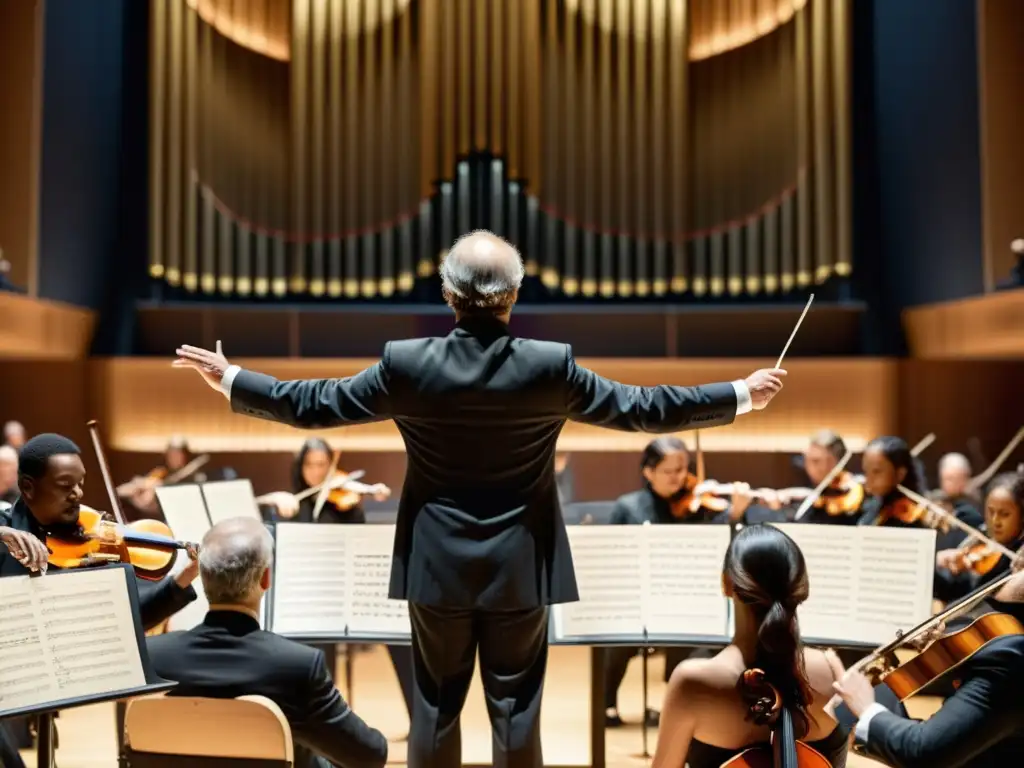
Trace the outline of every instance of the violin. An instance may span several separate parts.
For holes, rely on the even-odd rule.
[[[50,552],[48,564],[63,569],[87,567],[116,563],[130,563],[139,579],[159,582],[172,570],[179,549],[189,550],[193,557],[199,551],[195,545],[179,542],[161,532],[147,532],[146,528],[154,531],[152,524],[158,521],[143,521],[126,525],[109,520],[103,513],[84,505],[80,507],[78,525],[67,531],[52,531],[47,533],[45,544]]]
[[[896,520],[906,525],[927,524],[934,520],[928,514],[928,507],[912,501],[907,496],[901,496],[884,504],[872,524],[880,527],[890,520]]]
[[[729,507],[730,501],[708,492],[695,493],[699,484],[706,487],[707,483],[701,483],[696,475],[689,474],[684,482],[683,487],[669,501],[670,514],[677,519],[682,519],[696,513],[703,508],[716,513],[725,511]]]
[[[339,469],[334,472],[329,478],[332,488],[326,496],[326,503],[333,505],[340,512],[346,512],[357,506],[360,502],[362,497],[361,493],[346,488],[346,481],[351,480],[351,476]],[[333,487],[340,478],[342,484],[338,487]]]
[[[895,653],[900,648],[939,629],[947,619],[977,604],[980,599],[998,590],[1016,574],[1009,572],[980,589],[973,592],[908,632],[899,634],[896,640],[880,647],[852,667],[862,672],[875,686],[883,682],[893,690],[900,700],[904,700],[966,661],[993,640],[999,637],[1024,634],[1024,627],[1018,619],[1007,614],[991,613],[984,614],[965,628],[934,640],[909,661],[901,663]],[[838,704],[839,698],[835,696],[830,704]]]
[[[767,681],[762,669],[745,670],[738,685],[742,698],[751,706],[748,718],[759,724],[772,724],[770,744],[748,748],[723,764],[721,768],[832,768],[831,762],[811,746],[796,738],[791,714],[784,708],[781,693]]]

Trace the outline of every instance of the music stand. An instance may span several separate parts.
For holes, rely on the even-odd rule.
[[[2,580],[9,583],[13,579],[30,579],[30,590],[45,580],[60,579],[87,579],[94,573],[117,571],[122,574],[124,591],[114,588],[104,593],[112,597],[115,604],[126,600],[134,624],[133,631],[134,647],[127,643],[126,653],[137,652],[143,680],[123,687],[113,681],[113,677],[106,677],[107,683],[99,682],[91,686],[88,694],[60,697],[61,688],[71,684],[73,671],[70,666],[63,672],[64,679],[58,679],[56,661],[59,650],[56,630],[63,626],[80,637],[84,634],[75,628],[83,626],[84,614],[79,610],[65,619],[34,605],[30,599],[22,601],[16,606],[5,606],[11,612],[21,610],[30,611],[32,621],[24,626],[24,643],[18,643],[22,649],[39,645],[39,656],[48,662],[40,674],[40,664],[25,664],[39,673],[38,682],[49,682],[28,692],[32,702],[9,709],[0,709],[0,719],[21,716],[38,716],[37,768],[53,768],[55,756],[54,717],[56,712],[88,705],[164,692],[176,686],[176,682],[165,680],[157,676],[151,667],[141,622],[138,590],[134,574],[128,564],[115,564],[96,569],[54,571],[44,577],[13,577]],[[34,695],[34,691],[44,687],[55,688],[55,692]],[[90,660],[73,662],[78,667],[89,664]],[[18,619],[25,620],[30,614],[22,614]],[[42,637],[47,637],[48,643],[43,645]]]

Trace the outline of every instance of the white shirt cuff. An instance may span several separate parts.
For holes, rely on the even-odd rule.
[[[855,736],[860,742],[867,743],[870,723],[874,716],[881,712],[887,711],[885,707],[876,702],[867,708],[859,720],[855,728]]]
[[[744,380],[740,379],[732,382],[733,387],[737,398],[737,408],[736,415],[739,416],[750,412],[753,410],[751,394]]]
[[[231,397],[231,389],[233,381],[241,369],[239,365],[229,365],[221,381],[221,389],[226,398],[230,401]]]

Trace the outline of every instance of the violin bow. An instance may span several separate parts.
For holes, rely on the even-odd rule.
[[[317,522],[322,509],[326,502],[327,497],[332,489],[332,485],[331,481],[339,463],[341,453],[340,449],[336,449],[333,454],[332,462],[325,479],[320,489],[315,502],[312,517],[313,522]]]
[[[1021,427],[992,463],[981,473],[970,480],[967,486],[967,493],[975,493],[990,480],[1024,438],[1024,427]]]
[[[90,420],[87,424],[101,472],[111,505],[111,511],[120,525],[127,525],[125,516],[120,506],[107,462],[98,433],[98,424],[97,420]]]
[[[929,433],[916,444],[910,451],[910,455],[915,458],[916,458],[934,442],[936,438],[936,433]]]
[[[901,485],[897,485],[898,490],[917,504],[924,507],[937,514],[959,529],[974,537],[978,543],[982,543],[991,549],[1001,553],[1012,561],[1016,555],[1013,551],[983,534],[972,526],[962,521],[952,513],[917,493]]]
[[[162,485],[170,485],[180,481],[190,476],[196,472],[210,460],[210,454],[204,454],[194,459],[183,467],[171,474],[162,481]]]
[[[812,492],[803,501],[794,515],[793,521],[800,520],[824,491],[844,469],[852,457],[853,451],[848,449],[843,456]]]

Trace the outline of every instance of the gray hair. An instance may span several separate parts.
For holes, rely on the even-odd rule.
[[[972,470],[971,465],[967,457],[960,453],[949,453],[940,458],[939,465],[940,472],[947,468],[961,471],[969,475]]]
[[[8,462],[16,465],[18,464],[19,456],[18,451],[13,446],[7,445],[0,445],[0,463],[4,463]]]
[[[264,571],[273,564],[273,540],[269,532],[261,522],[251,518],[239,517],[222,521],[210,529],[204,537],[199,555],[200,575],[207,600],[211,604],[238,604],[251,599],[259,588],[259,583]]]
[[[443,261],[439,270],[445,299],[454,310],[461,312],[485,312],[499,314],[509,311],[514,304],[525,274],[522,259],[514,246],[498,236],[485,230],[477,230],[461,237],[456,241]]]

